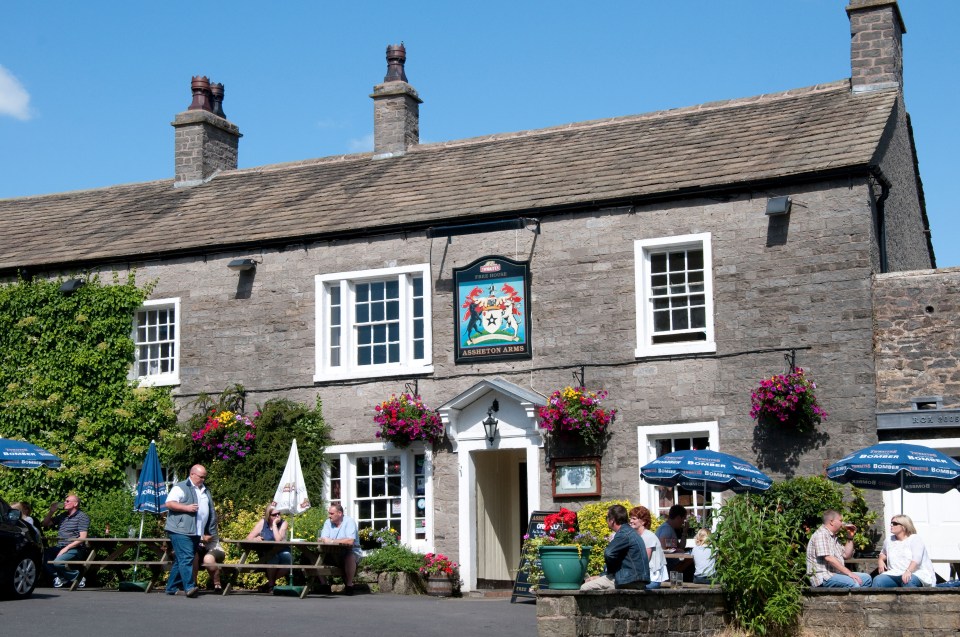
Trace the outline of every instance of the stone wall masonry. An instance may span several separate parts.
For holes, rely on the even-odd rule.
[[[882,143],[879,166],[882,173],[892,185],[884,205],[884,219],[887,263],[885,268],[876,271],[900,271],[925,269],[933,267],[934,263],[927,244],[927,229],[921,214],[919,184],[914,171],[915,160],[913,144],[909,138],[905,106],[902,95],[898,100],[895,115],[897,125],[890,128]],[[875,192],[880,193],[879,186]]]
[[[960,334],[957,329],[957,317],[960,313],[960,267],[882,274],[875,277],[873,289],[875,311],[876,377],[878,411],[902,411],[911,409],[911,398],[925,396],[943,396],[943,408],[952,409],[960,408]]]
[[[410,377],[315,383],[315,276],[321,274],[430,263],[434,373],[419,379],[419,391],[428,405],[439,406],[483,379],[498,376],[544,395],[573,382],[570,369],[586,364],[588,387],[607,389],[619,415],[603,461],[603,497],[642,501],[637,452],[638,432],[649,425],[718,422],[721,450],[760,462],[773,476],[818,473],[826,463],[875,441],[872,326],[870,212],[867,185],[846,180],[777,191],[652,204],[631,211],[616,209],[544,217],[540,235],[521,230],[430,240],[422,233],[368,237],[137,264],[138,282],[157,281],[151,299],[181,299],[181,383],[174,391],[184,419],[198,392],[214,394],[237,382],[246,387],[250,408],[276,396],[311,404],[319,396],[337,443],[374,443],[373,406],[401,390]],[[639,239],[710,232],[712,237],[715,317],[718,356],[636,360],[636,322],[635,241]],[[452,271],[488,254],[531,261],[532,287],[523,311],[532,317],[532,360],[455,365],[452,351],[454,316]],[[783,352],[770,348],[798,348],[798,363],[815,375],[824,407],[831,413],[821,446],[798,446],[792,440],[760,441],[749,416],[750,392],[762,378],[784,370]],[[460,512],[456,456],[443,448],[436,453],[434,481],[437,550],[456,555]],[[788,220],[776,220],[764,215],[766,198],[790,193],[795,207]],[[541,475],[541,508],[554,508],[546,458],[534,469]],[[255,271],[241,275],[226,268],[231,259],[252,256],[259,262]],[[589,501],[566,500],[562,504],[574,509]],[[789,454],[778,446],[794,445]]]
[[[896,2],[865,1],[867,2],[852,2],[848,10],[851,32],[851,63],[852,81],[854,88],[895,83],[902,84],[902,69],[903,61],[902,42],[903,26]]]
[[[731,618],[725,611],[723,596],[719,589],[662,589],[657,591],[625,591],[593,592],[541,591],[537,597],[537,624],[539,637],[600,637],[642,634],[655,637],[686,637],[720,635],[728,628]],[[894,589],[889,592],[867,589],[859,591],[825,590],[807,590],[804,594],[803,610],[799,626],[803,634],[873,637],[937,637],[956,634],[960,627],[960,589],[928,589]]]

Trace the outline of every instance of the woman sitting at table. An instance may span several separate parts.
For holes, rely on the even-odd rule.
[[[266,507],[265,516],[256,523],[246,539],[256,541],[286,541],[288,524],[282,517],[280,512],[275,510],[272,503]],[[292,564],[292,555],[289,549],[283,545],[261,554],[261,561],[270,564]],[[276,584],[276,579],[283,573],[284,569],[278,568],[269,568],[265,570],[268,582],[257,589],[262,592],[271,592]]]
[[[691,551],[694,559],[695,569],[693,579],[693,583],[698,584],[711,584],[715,571],[715,559],[713,555],[712,548],[707,544],[711,534],[710,530],[706,528],[700,528],[694,539],[695,545]]]
[[[891,521],[891,535],[886,539],[878,560],[879,575],[873,579],[873,587],[910,587],[935,586],[936,576],[929,555],[921,538],[916,534],[916,530],[911,518],[905,515],[894,515]]]
[[[649,566],[650,582],[646,585],[646,589],[655,589],[660,587],[662,582],[667,581],[669,576],[666,564],[666,560],[661,542],[653,532],[649,530],[652,521],[650,511],[645,507],[639,506],[631,509],[628,515],[628,523],[642,538],[646,547]]]

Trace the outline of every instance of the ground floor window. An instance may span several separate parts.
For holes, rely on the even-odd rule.
[[[367,445],[341,445],[327,449],[329,473],[327,499],[342,505],[346,513],[355,518],[360,529],[371,527],[377,529],[391,528],[399,531],[401,541],[409,546],[425,545],[431,537],[432,508],[430,502],[432,495],[428,480],[430,469],[429,458],[424,449],[389,449],[383,444]]]
[[[713,422],[638,427],[640,467],[659,457],[673,451],[710,449],[717,450],[719,445],[717,424]],[[714,511],[720,506],[719,496],[708,492],[693,491],[677,487],[661,487],[651,485],[641,480],[640,490],[644,497],[644,503],[652,513],[666,519],[670,507],[676,504],[684,506],[694,518],[691,518],[691,526],[709,525]]]

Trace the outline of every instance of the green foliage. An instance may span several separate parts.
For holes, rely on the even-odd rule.
[[[792,519],[787,514],[788,508],[778,501],[772,506],[764,506],[753,498],[738,496],[725,503],[720,512],[720,520],[712,539],[712,543],[716,564],[716,581],[723,589],[727,603],[737,625],[752,634],[787,634],[794,629],[802,609],[802,592],[805,569],[804,562],[799,560]]]
[[[330,440],[330,430],[324,421],[319,396],[314,408],[282,398],[268,400],[254,417],[256,436],[252,450],[242,459],[210,460],[205,451],[193,441],[191,433],[202,429],[211,409],[241,413],[244,408],[243,388],[237,385],[226,390],[215,400],[205,395],[198,398],[194,404],[195,412],[180,429],[169,432],[164,441],[167,448],[169,466],[178,470],[181,475],[187,475],[190,466],[198,462],[207,462],[208,475],[207,484],[216,499],[233,501],[240,508],[259,510],[272,500],[286,464],[292,440],[296,439],[303,473],[308,494],[312,494],[315,507],[320,501],[319,494],[323,493],[323,452]]]
[[[114,273],[112,285],[101,284],[98,274],[88,277],[87,284],[69,296],[58,292],[62,281],[24,280],[0,286],[0,430],[0,436],[30,441],[62,457],[62,469],[0,470],[0,490],[15,499],[29,498],[39,511],[74,490],[85,500],[120,487],[125,483],[124,468],[141,465],[151,439],[175,423],[175,413],[168,389],[135,387],[128,377],[134,357],[134,344],[131,338],[134,312],[141,306],[152,286],[138,288],[132,273],[123,281]]]
[[[855,547],[859,550],[870,548],[880,539],[880,533],[872,526],[878,518],[878,513],[870,511],[861,489],[850,487],[850,499],[844,501],[844,487],[821,476],[808,477],[797,477],[774,483],[770,489],[762,494],[750,496],[758,505],[769,506],[778,503],[791,531],[792,541],[803,551],[809,538],[821,524],[823,510],[830,509],[841,511],[846,521],[856,525],[858,529],[854,539]]]
[[[773,483],[770,489],[762,494],[749,496],[757,503],[767,507],[778,506],[788,529],[791,539],[801,550],[805,549],[807,541],[812,534],[821,524],[823,511],[829,509],[844,510],[843,501],[843,490],[841,486],[821,476],[797,477]]]
[[[362,560],[362,569],[377,572],[404,572],[416,575],[425,564],[424,555],[413,551],[404,545],[397,544],[370,551]]]
[[[850,486],[851,496],[845,503],[844,521],[853,524],[858,528],[854,538],[855,549],[862,551],[872,549],[881,538],[882,534],[877,528],[873,526],[879,517],[879,512],[870,511],[861,488]]]

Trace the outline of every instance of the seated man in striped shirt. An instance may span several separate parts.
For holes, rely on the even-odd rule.
[[[53,586],[58,588],[71,583],[79,576],[79,570],[69,570],[66,566],[58,565],[58,561],[80,560],[85,559],[88,551],[85,544],[91,520],[88,515],[79,509],[80,502],[77,495],[70,493],[62,505],[63,511],[58,514],[54,513],[61,507],[61,503],[53,503],[41,524],[44,528],[58,527],[58,539],[57,546],[45,549],[44,553],[45,567],[49,575],[53,577]],[[85,587],[85,581],[82,577],[77,587]]]

